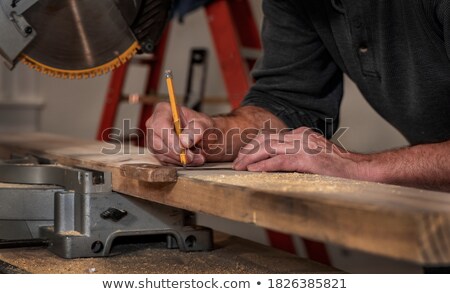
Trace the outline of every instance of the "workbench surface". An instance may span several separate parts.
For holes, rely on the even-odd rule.
[[[87,258],[70,260],[59,258],[46,249],[14,249],[0,250],[0,266],[2,261],[12,265],[16,267],[15,271],[22,271],[39,274],[85,274],[89,273],[104,274],[277,274],[283,274],[342,273],[336,269],[313,262],[309,260],[236,237],[215,233],[215,250],[208,252],[199,252],[187,253],[174,249],[165,249],[162,244],[149,244],[120,245],[112,251],[120,254],[115,256],[103,258]],[[14,271],[14,267],[9,270]]]

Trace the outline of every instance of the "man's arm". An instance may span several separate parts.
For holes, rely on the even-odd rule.
[[[450,141],[441,143],[420,145],[376,154],[360,156],[361,173],[358,178],[365,180],[422,188],[446,191],[450,191]]]
[[[251,106],[244,106],[237,109],[228,115],[213,117],[214,125],[212,132],[212,138],[203,142],[203,151],[206,155],[207,161],[215,162],[216,161],[233,161],[239,153],[240,149],[245,146],[264,129],[268,132],[277,133],[287,128],[284,122],[270,112],[262,108]],[[221,152],[215,155],[208,151],[220,144]],[[191,147],[195,144],[191,144]]]

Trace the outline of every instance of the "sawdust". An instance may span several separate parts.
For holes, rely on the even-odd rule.
[[[277,192],[312,192],[329,193],[338,191],[349,192],[361,191],[372,186],[378,186],[378,184],[365,182],[353,181],[345,179],[335,178],[309,174],[293,173],[250,173],[242,174],[238,173],[236,174],[199,175],[188,176],[191,178],[225,184],[250,188],[258,190]]]
[[[12,189],[10,188],[19,189],[32,189],[49,190],[53,190],[60,189],[59,187],[51,185],[32,185],[22,184],[4,183],[0,182],[0,189]]]
[[[82,234],[80,232],[76,231],[64,231],[59,233],[62,235],[67,236],[82,236]]]
[[[363,206],[367,208],[393,207],[419,211],[427,209],[447,211],[450,204],[450,200],[447,193],[437,192],[380,183],[360,181],[334,177],[300,173],[259,173],[228,171],[205,171],[201,172],[197,171],[183,174],[182,177],[199,180],[216,185],[223,185],[246,188],[251,191],[258,191],[264,193],[271,193],[275,195],[284,195],[291,198],[297,198],[331,202],[341,205],[346,204],[360,208]]]

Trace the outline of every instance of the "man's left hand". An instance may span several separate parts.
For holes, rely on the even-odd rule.
[[[303,127],[293,131],[274,134],[260,134],[242,149],[233,164],[233,169],[241,171],[246,170],[254,172],[272,172],[276,171],[297,172],[301,172],[355,179],[363,177],[361,163],[363,155],[351,153],[331,142],[321,135],[308,128]]]

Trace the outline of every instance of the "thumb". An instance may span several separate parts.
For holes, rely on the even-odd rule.
[[[204,123],[200,122],[201,121],[191,120],[183,130],[180,136],[180,141],[183,147],[188,149],[199,143],[202,140],[204,132],[206,131],[207,127]]]

